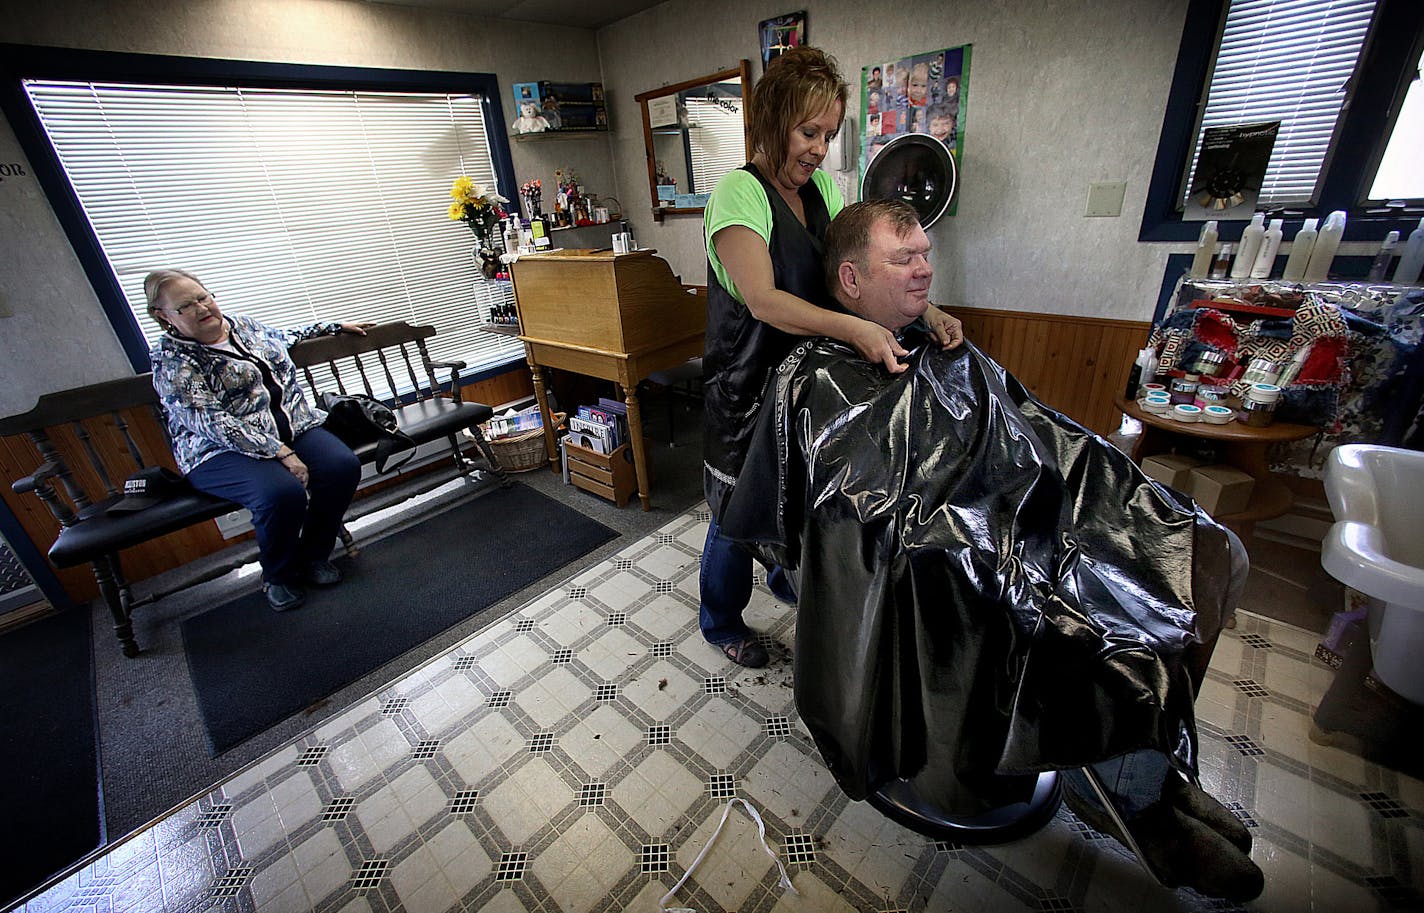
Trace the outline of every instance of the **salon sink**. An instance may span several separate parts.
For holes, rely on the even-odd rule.
[[[1336,521],[1322,543],[1322,567],[1336,579],[1371,598],[1368,619],[1375,676],[1394,691],[1413,702],[1424,704],[1424,571],[1424,452],[1372,445],[1350,444],[1334,448],[1328,460],[1325,477],[1326,493]]]

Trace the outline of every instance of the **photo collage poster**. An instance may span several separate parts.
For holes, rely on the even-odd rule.
[[[862,110],[861,177],[878,150],[898,135],[909,133],[929,134],[941,139],[954,157],[961,186],[963,181],[963,142],[966,120],[971,45],[956,47],[869,65],[862,69]]]

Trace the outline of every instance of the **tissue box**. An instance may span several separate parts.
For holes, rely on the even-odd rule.
[[[1214,516],[1237,513],[1245,510],[1249,503],[1254,487],[1255,481],[1252,476],[1232,466],[1218,464],[1190,469],[1186,490],[1205,511]]]
[[[1175,490],[1186,492],[1190,473],[1193,468],[1201,465],[1201,461],[1189,456],[1165,454],[1144,458],[1141,464],[1141,470],[1151,478]]]

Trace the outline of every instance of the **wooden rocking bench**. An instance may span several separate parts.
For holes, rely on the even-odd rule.
[[[160,599],[167,591],[137,601],[121,567],[120,553],[156,539],[241,509],[237,504],[186,487],[155,505],[132,513],[107,513],[107,508],[121,497],[124,480],[141,467],[175,466],[150,373],[44,395],[30,412],[0,420],[0,437],[21,436],[28,440],[40,465],[11,486],[16,493],[36,495],[48,509],[56,528],[37,513],[26,527],[47,526],[54,539],[47,556],[58,569],[90,564],[101,595],[113,615],[115,632],[126,657],[140,653],[133,634],[132,613],[137,606]],[[486,466],[506,486],[510,483],[478,427],[493,415],[490,406],[461,400],[459,372],[464,363],[431,361],[425,343],[437,330],[399,322],[370,327],[366,336],[344,335],[306,340],[290,351],[314,402],[319,381],[342,392],[397,391],[398,401],[390,401],[400,428],[418,444],[448,439],[455,476],[476,473],[482,465],[464,454],[460,439],[467,433]],[[255,557],[255,544],[204,576],[209,579]],[[355,449],[364,463],[376,460],[375,444]],[[454,476],[440,473],[422,491],[446,482]],[[349,552],[356,550],[344,527],[341,536]],[[448,380],[442,384],[436,371],[448,371]]]

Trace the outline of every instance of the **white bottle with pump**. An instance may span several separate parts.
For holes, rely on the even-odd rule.
[[[1424,263],[1424,219],[1421,219],[1418,227],[1410,234],[1399,262],[1393,276],[1393,282],[1402,285],[1417,285]]]
[[[1292,247],[1283,270],[1282,281],[1299,282],[1303,276],[1317,237],[1317,229],[1318,219],[1309,218],[1304,221],[1303,226],[1293,240]]]
[[[1230,272],[1231,278],[1238,279],[1246,278],[1253,267],[1261,246],[1265,230],[1263,213],[1258,212],[1253,214],[1250,224],[1243,230],[1236,259]]]
[[[1194,278],[1205,278],[1209,275],[1212,262],[1215,255],[1218,233],[1216,220],[1210,220],[1205,222],[1200,234],[1198,243],[1188,276]]]
[[[1346,215],[1345,211],[1333,211],[1327,218],[1320,230],[1303,278],[1306,283],[1320,282],[1326,280],[1345,229]]]
[[[1283,219],[1272,219],[1264,234],[1256,259],[1251,268],[1249,274],[1250,278],[1264,279],[1269,278],[1274,266],[1275,259],[1283,237]]]

